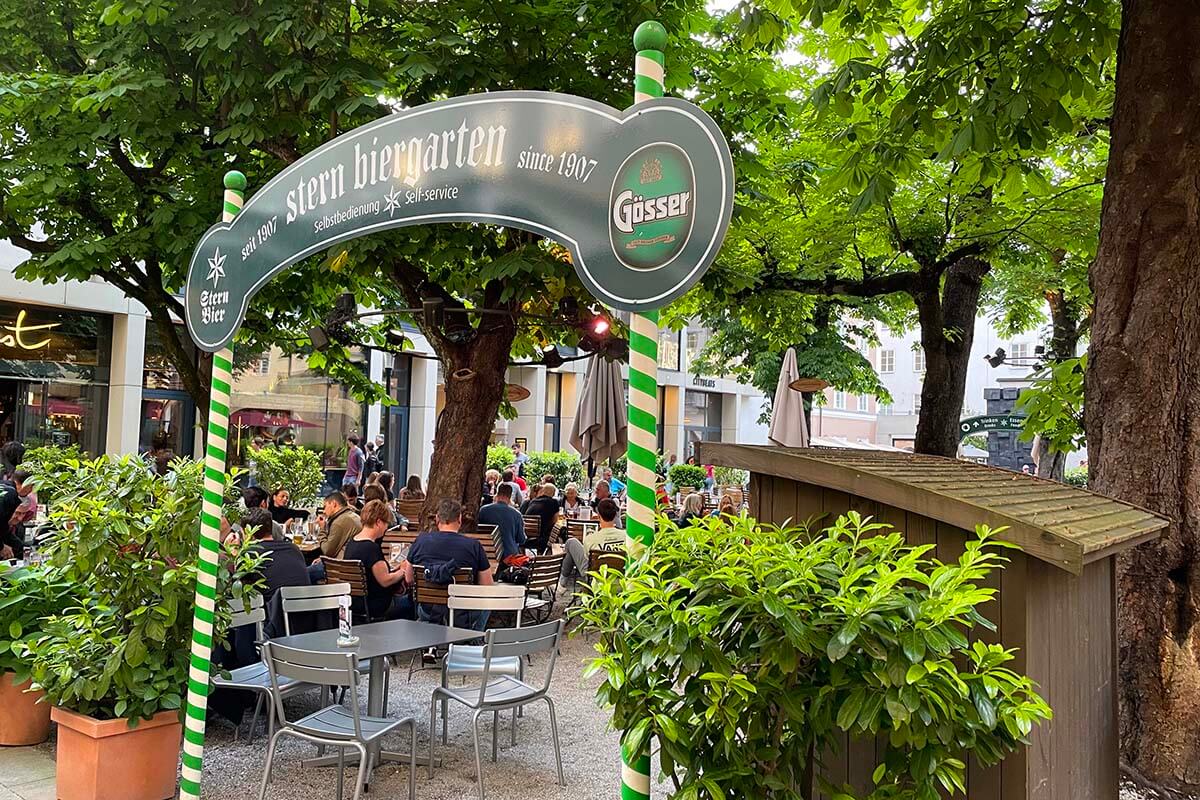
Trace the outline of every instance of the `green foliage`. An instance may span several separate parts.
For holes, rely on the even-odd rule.
[[[316,502],[318,492],[325,478],[320,456],[311,450],[304,448],[268,446],[259,450],[255,456],[258,483],[272,492],[279,487],[286,488],[290,492],[292,506],[307,507]]]
[[[980,434],[975,434],[963,438],[960,443],[963,446],[970,446],[984,451],[988,451],[988,439],[986,435]]]
[[[196,543],[203,489],[203,466],[198,462],[176,460],[167,476],[155,475],[136,455],[82,462],[86,490],[69,493],[51,511],[51,520],[62,531],[45,550],[49,565],[80,597],[61,613],[42,619],[40,636],[19,646],[19,656],[28,662],[35,685],[45,691],[49,702],[101,719],[127,718],[133,723],[165,710],[180,709],[188,679],[193,601],[199,567]],[[258,569],[262,558],[247,548],[241,555],[228,554],[218,574],[215,631],[219,640],[229,626],[231,601],[243,602],[255,588],[249,579]]]
[[[1069,485],[1079,488],[1087,489],[1088,485],[1088,467],[1084,465],[1076,468],[1066,470],[1064,476],[1064,482]]]
[[[77,588],[63,578],[58,571],[46,565],[21,569],[8,573],[0,583],[0,673],[15,672],[17,683],[28,679],[29,669],[28,661],[20,656],[25,642],[36,639],[41,633],[41,619],[61,613],[75,598]]]
[[[1007,667],[1014,655],[1000,646],[967,639],[975,626],[992,628],[979,611],[996,593],[983,585],[988,574],[1005,563],[992,532],[982,526],[957,561],[945,564],[928,557],[933,545],[906,546],[902,535],[851,513],[823,531],[762,526],[750,519],[702,520],[684,531],[665,521],[652,549],[622,572],[605,568],[584,600],[581,616],[600,635],[590,672],[604,676],[597,693],[631,753],[656,748],[676,800],[792,800],[808,768],[812,755],[839,747],[843,732],[884,744],[869,800],[936,800],[939,792],[963,791],[966,756],[992,765],[1027,741],[1034,725],[1050,718],[1050,710],[1027,679]],[[850,787],[825,787],[825,795],[860,798]]]
[[[55,501],[62,491],[63,487],[73,480],[73,473],[78,469],[79,463],[83,456],[77,444],[64,447],[51,446],[32,448],[25,452],[21,467],[29,471],[35,483],[39,501],[44,505],[48,505]]]
[[[486,453],[486,469],[493,469],[501,473],[514,462],[513,453],[511,447],[502,443],[494,443],[488,445]]]
[[[720,466],[714,467],[714,475],[715,481],[718,486],[734,486],[741,487],[746,485],[749,480],[749,473],[745,470],[735,468]]]
[[[691,487],[696,490],[704,487],[707,474],[703,467],[686,464],[677,464],[668,471],[667,479],[678,489],[685,487]]]
[[[526,478],[533,481],[540,480],[543,475],[550,474],[554,476],[555,484],[560,490],[569,482],[581,483],[583,475],[583,467],[580,459],[575,453],[545,451],[528,453],[529,459],[525,466]]]
[[[1030,441],[1039,434],[1047,443],[1051,452],[1073,452],[1084,446],[1086,440],[1084,428],[1084,374],[1086,369],[1087,355],[1050,364],[1036,374],[1030,387],[1021,391],[1015,407],[1027,415],[1019,438]]]

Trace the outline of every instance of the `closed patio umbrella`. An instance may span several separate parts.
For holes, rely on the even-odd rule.
[[[785,447],[809,447],[809,434],[805,418],[802,393],[793,389],[788,385],[799,378],[795,349],[790,347],[785,354],[773,403],[770,428],[768,436],[770,441]]]
[[[592,358],[586,374],[569,440],[571,445],[588,461],[602,461],[608,459],[610,464],[625,453],[627,448],[627,416],[620,363],[597,356]]]

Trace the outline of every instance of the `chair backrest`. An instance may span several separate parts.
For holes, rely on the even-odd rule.
[[[450,611],[449,624],[453,627],[455,610],[472,611],[521,611],[524,607],[526,591],[524,586],[502,583],[497,583],[492,585],[452,584],[447,587],[448,592],[447,605]],[[521,615],[517,613],[517,627],[520,627]]]
[[[626,560],[626,554],[622,551],[594,549],[588,553],[588,574],[593,573],[606,566],[619,571],[624,571]]]
[[[263,657],[267,665],[276,709],[276,718],[286,726],[288,722],[282,699],[278,678],[283,677],[313,685],[335,687],[348,687],[356,737],[362,739],[362,734],[359,717],[357,653],[352,649],[341,652],[312,651],[284,646],[278,642],[266,641],[263,647]]]
[[[412,546],[420,534],[420,530],[415,529],[390,529],[383,535],[383,543],[387,545],[398,544]]]
[[[321,559],[326,568],[327,581],[331,583],[347,583],[350,587],[350,596],[355,597],[367,597],[367,579],[363,561],[357,560],[339,559],[323,555]]]
[[[463,532],[464,535],[479,542],[483,549],[489,561],[494,565],[497,563],[499,550],[491,531],[477,531],[470,532]],[[488,525],[487,528],[493,529],[496,527]]]
[[[284,586],[279,589],[286,636],[291,634],[290,627],[289,614],[299,612],[337,610],[340,606],[339,597],[349,596],[351,592],[350,583],[330,583],[307,586]]]
[[[250,607],[248,611],[238,603],[231,604],[232,614],[232,620],[230,624],[230,630],[247,625],[256,625],[256,641],[261,641],[263,637],[263,624],[266,618],[263,599],[260,594],[255,593],[250,596]]]
[[[521,628],[490,629],[485,633],[484,662],[479,701],[483,705],[489,680],[491,664],[494,659],[517,657],[522,658],[545,652],[551,653],[542,687],[537,692],[542,693],[548,691],[555,665],[565,620],[559,620]]]
[[[448,606],[448,586],[431,584],[424,579],[424,567],[417,565],[413,565],[414,583],[414,595],[416,602],[420,604]],[[473,584],[475,577],[472,568],[461,568],[455,572],[454,584]]]
[[[556,588],[559,581],[565,553],[537,555],[531,563],[531,572],[525,587],[528,593],[536,593],[549,588]]]
[[[422,510],[425,504],[425,500],[396,500],[396,509],[398,513],[409,521],[409,528],[418,531],[426,527],[422,518]]]
[[[594,521],[572,520],[567,520],[567,527],[569,535],[577,540],[582,541],[586,533],[590,530],[594,530],[599,527],[599,523]]]
[[[537,515],[523,515],[525,534],[527,538],[537,539],[541,534],[541,517]]]

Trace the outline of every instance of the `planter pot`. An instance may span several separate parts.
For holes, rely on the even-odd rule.
[[[0,745],[9,746],[34,745],[46,741],[49,736],[51,707],[47,704],[38,702],[43,696],[42,692],[24,692],[31,684],[27,681],[19,684],[13,683],[14,673],[0,673]]]
[[[52,711],[52,719],[59,724],[57,744],[57,799],[62,800],[168,800],[175,797],[182,730],[178,712],[164,711],[130,729],[126,720],[99,720],[56,707]]]

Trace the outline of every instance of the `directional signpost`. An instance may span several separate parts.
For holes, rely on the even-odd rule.
[[[242,205],[245,178],[236,172],[226,177],[225,217],[203,235],[190,260],[185,296],[186,324],[198,348],[214,353],[213,399],[206,444],[206,502],[201,524],[202,577],[197,588],[181,799],[199,800],[211,645],[221,478],[224,468],[232,344],[253,296],[271,279],[295,263],[343,241],[401,226],[463,221],[517,228],[552,238],[567,247],[579,278],[598,301],[631,313],[629,545],[633,555],[652,544],[654,532],[654,456],[657,422],[657,310],[688,291],[715,259],[731,219],[734,181],[731,157],[724,136],[708,114],[686,101],[662,97],[665,30],[656,22],[638,28],[635,106],[623,111],[584,98],[543,92],[500,92],[455,98],[406,110],[345,133],[290,165]],[[622,798],[648,798],[650,782],[648,754],[623,753]]]
[[[1024,415],[988,415],[966,418],[962,419],[959,424],[960,440],[975,434],[993,431],[1018,431],[1022,430],[1025,419]]]

